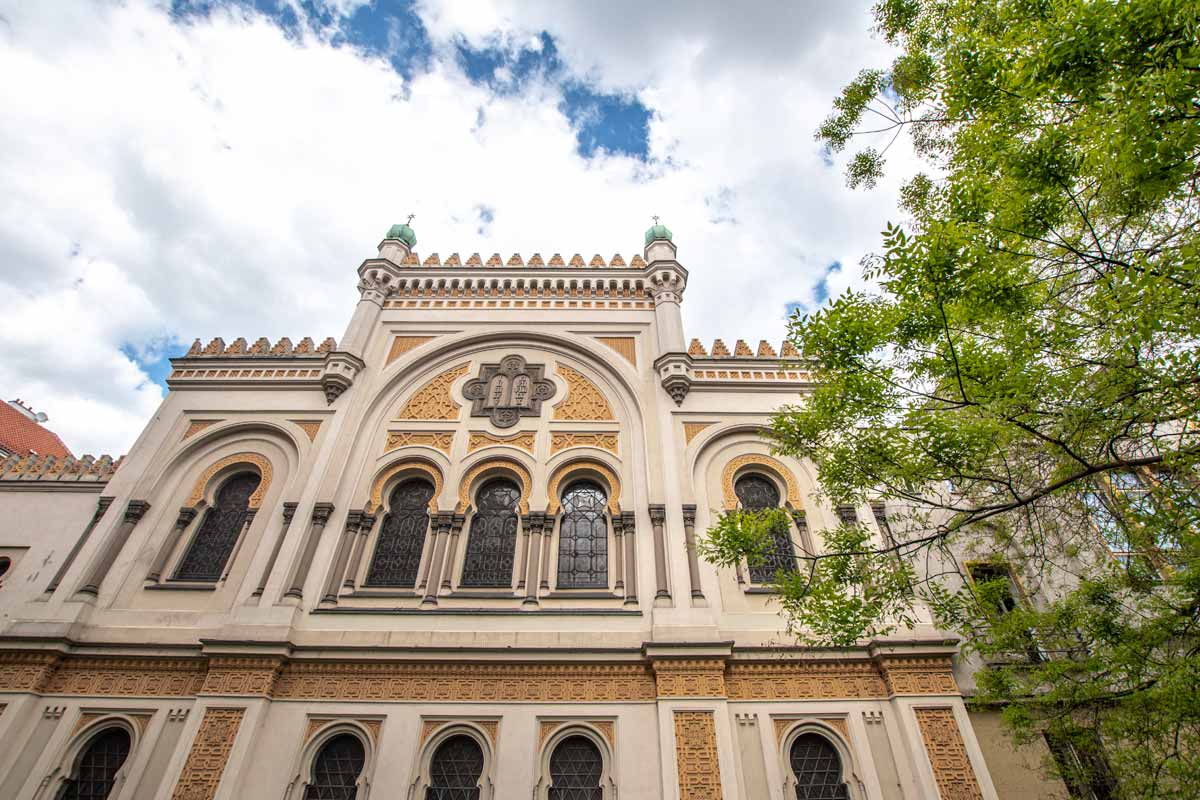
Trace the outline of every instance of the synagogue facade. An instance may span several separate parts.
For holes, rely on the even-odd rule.
[[[819,530],[856,520],[886,542],[888,506],[828,507],[817,498],[813,466],[772,453],[762,434],[779,405],[802,400],[811,379],[790,347],[686,343],[680,311],[689,277],[665,225],[647,230],[644,251],[630,258],[417,256],[412,228],[398,224],[357,271],[359,300],[341,341],[215,339],[174,360],[164,403],[124,459],[14,455],[0,462],[0,555],[9,560],[0,599],[0,799],[402,798],[406,800],[843,798],[893,800],[1068,796],[1037,772],[1037,759],[1006,744],[991,712],[967,708],[972,678],[954,640],[926,619],[895,637],[840,650],[803,647],[785,629],[769,580],[800,551],[820,548]],[[724,508],[787,507],[795,523],[769,563],[719,570],[699,557],[696,541]]]

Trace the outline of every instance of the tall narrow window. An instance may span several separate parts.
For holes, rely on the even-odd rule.
[[[110,728],[95,736],[88,744],[79,759],[71,778],[65,783],[58,800],[105,800],[113,790],[117,774],[128,757],[130,746],[130,735],[122,728]]]
[[[559,588],[608,588],[607,566],[608,546],[607,497],[600,487],[590,482],[579,482],[572,485],[562,496],[562,515],[560,525],[557,579]]]
[[[816,733],[804,733],[797,737],[790,748],[790,766],[796,781],[796,800],[848,800],[849,795],[842,777],[842,765],[837,751],[827,739]]]
[[[1002,564],[978,563],[969,566],[969,573],[981,602],[990,604],[998,615],[1008,614],[1020,609],[1020,590],[1009,568]],[[1039,663],[1047,660],[1047,656],[1041,649],[1033,632],[1029,631],[1024,635],[1025,641],[1022,647],[1025,657],[1034,663]]]
[[[750,565],[749,570],[751,582],[759,583],[771,582],[779,571],[787,572],[795,570],[795,553],[790,534],[790,525],[780,525],[777,529],[772,531],[774,546],[765,556],[761,563]],[[759,474],[747,474],[738,479],[734,486],[735,492],[744,510],[759,511],[778,507],[780,502],[780,494],[774,483]]]
[[[217,493],[214,506],[208,509],[200,526],[176,571],[175,578],[181,580],[203,581],[214,582],[220,579],[230,556],[236,545],[247,516],[249,499],[260,484],[260,477],[253,473],[240,473],[227,480]]]
[[[602,800],[602,791],[600,786],[603,764],[601,753],[594,743],[584,736],[570,736],[557,745],[550,759],[551,784],[548,795],[550,800]]]
[[[388,512],[383,521],[365,583],[369,586],[414,586],[426,539],[429,522],[428,504],[433,495],[433,486],[425,480],[412,480],[402,483],[393,490],[388,501]]]
[[[507,479],[497,479],[484,484],[477,493],[475,514],[472,519],[466,550],[461,585],[465,587],[511,587],[517,527],[517,504],[520,498],[520,492],[515,484]]]
[[[478,743],[467,735],[456,735],[442,743],[432,757],[430,768],[430,784],[425,795],[425,800],[476,800],[480,797],[479,782],[483,768],[483,753]]]
[[[1112,773],[1099,738],[1093,734],[1077,734],[1079,745],[1068,736],[1058,732],[1046,731],[1042,734],[1056,762],[1070,797],[1082,800],[1112,800],[1117,797],[1119,786]]]
[[[354,800],[357,790],[357,782],[365,763],[365,752],[362,744],[358,738],[350,734],[341,734],[333,738],[323,745],[316,757],[313,766],[312,779],[304,793],[304,800]]]

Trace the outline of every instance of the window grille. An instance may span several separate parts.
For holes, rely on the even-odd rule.
[[[764,554],[764,558],[760,563],[750,565],[749,572],[751,581],[757,583],[771,582],[778,572],[788,572],[796,570],[795,553],[788,525],[782,525],[772,532],[774,546],[772,550]],[[744,510],[759,511],[779,507],[780,495],[778,489],[773,482],[758,474],[747,474],[738,479],[734,486],[735,492]]]
[[[601,800],[602,794],[600,783],[603,767],[602,755],[595,744],[585,736],[569,736],[558,744],[551,756],[550,765],[551,786],[548,795],[550,800]]]
[[[607,554],[608,546],[607,498],[601,487],[589,482],[580,482],[571,486],[562,498],[562,513],[559,529],[559,550],[557,580],[559,588],[608,588]]]
[[[848,800],[849,795],[845,784],[842,780],[842,767],[838,753],[831,743],[824,737],[813,733],[804,733],[797,737],[790,748],[790,766],[796,781],[796,800]]]
[[[73,776],[67,781],[59,795],[59,800],[106,800],[112,792],[117,774],[128,756],[131,744],[129,734],[121,728],[110,728],[95,736],[87,746],[79,760]]]
[[[200,526],[190,544],[176,571],[175,579],[214,582],[220,579],[237,542],[248,514],[249,498],[260,485],[260,477],[253,473],[240,473],[229,479],[217,493],[214,506],[208,509]]]
[[[425,795],[425,800],[478,800],[480,793],[478,786],[483,767],[483,753],[478,743],[468,735],[456,735],[441,744],[433,755],[430,767],[430,784]]]
[[[461,585],[465,587],[511,587],[517,527],[517,505],[521,493],[511,480],[498,479],[489,482],[480,488],[476,498],[476,511],[472,519],[466,550]]]
[[[362,744],[358,738],[350,734],[342,734],[333,738],[322,746],[315,759],[313,767],[312,778],[304,794],[304,800],[354,800],[357,790],[357,782],[365,763],[365,752]]]
[[[395,586],[411,587],[415,584],[429,525],[428,504],[433,495],[433,486],[425,480],[411,480],[398,485],[391,494],[388,503],[388,512],[383,520],[365,583],[369,586]]]

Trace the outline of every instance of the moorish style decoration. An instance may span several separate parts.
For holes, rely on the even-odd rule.
[[[674,718],[677,768],[680,797],[690,800],[722,800],[721,776],[718,760],[714,714],[708,711],[675,711]]]
[[[521,417],[540,417],[542,402],[552,398],[558,390],[552,381],[543,377],[545,369],[544,365],[528,365],[522,355],[508,355],[497,364],[483,364],[478,378],[468,381],[463,388],[463,396],[472,402],[471,417],[488,417],[497,428],[508,428],[514,426]]]
[[[923,708],[914,711],[940,794],[944,797],[959,800],[975,800],[983,797],[965,747],[953,710],[949,708]]]
[[[557,372],[568,385],[568,394],[564,401],[555,407],[553,419],[558,420],[601,421],[613,420],[614,416],[608,401],[596,386],[580,372],[563,364],[557,364]]]
[[[245,712],[244,708],[208,708],[205,713],[171,800],[212,800],[216,793],[236,736]]]

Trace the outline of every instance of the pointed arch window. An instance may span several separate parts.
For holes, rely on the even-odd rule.
[[[556,747],[550,758],[550,770],[551,784],[548,794],[549,800],[601,800],[603,796],[600,783],[603,770],[603,759],[597,746],[585,736],[576,735],[565,738]]]
[[[430,784],[426,791],[425,800],[480,800],[479,781],[483,771],[484,761],[482,750],[477,742],[469,736],[460,734],[448,739],[437,748],[430,763]]]
[[[789,754],[790,767],[796,782],[796,800],[849,800],[848,790],[842,779],[842,763],[837,751],[825,737],[815,733],[803,733],[792,743]]]
[[[366,586],[414,586],[425,545],[429,524],[428,504],[434,493],[434,486],[421,478],[401,482],[392,492],[388,501],[388,512],[383,521],[365,582]]]
[[[795,570],[795,551],[791,538],[789,525],[783,525],[772,532],[774,547],[764,557],[760,563],[750,565],[749,572],[751,581],[757,583],[771,582],[779,571],[788,572]],[[742,508],[749,511],[759,511],[780,507],[780,494],[776,485],[765,477],[754,472],[742,476],[735,482],[734,489]]]
[[[176,571],[175,580],[214,582],[219,580],[236,545],[249,515],[249,499],[262,481],[257,473],[245,472],[230,477],[218,491],[213,506],[206,511],[203,519]]]
[[[339,734],[323,745],[314,760],[311,780],[305,791],[304,800],[354,800],[357,793],[357,783],[365,763],[365,751],[362,743],[356,736],[349,734]]]
[[[58,796],[58,800],[106,800],[113,790],[117,775],[129,755],[131,743],[129,733],[121,728],[108,728],[98,734],[89,742],[79,758],[71,777],[67,780]]]
[[[487,481],[478,491],[466,549],[461,584],[465,587],[511,587],[512,583],[515,547],[518,524],[517,506],[521,495],[518,486],[506,477]]]
[[[571,485],[561,498],[562,512],[559,525],[559,550],[557,570],[557,581],[559,588],[608,588],[608,521],[606,512],[608,499],[603,489],[591,481],[582,481]]]

